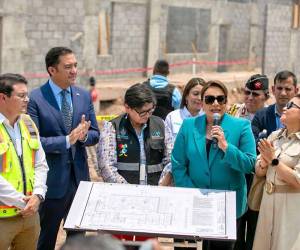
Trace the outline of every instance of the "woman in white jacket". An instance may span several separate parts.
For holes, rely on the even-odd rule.
[[[184,119],[197,116],[204,114],[202,110],[201,97],[200,93],[202,89],[205,84],[205,80],[201,78],[192,78],[186,85],[183,92],[181,104],[179,109],[173,111],[168,114],[165,120],[165,126],[166,130],[170,131],[170,134],[172,134],[173,142],[174,143],[177,135],[182,124]],[[172,185],[172,174],[171,165],[169,164],[163,171],[160,180],[158,184],[166,186]]]

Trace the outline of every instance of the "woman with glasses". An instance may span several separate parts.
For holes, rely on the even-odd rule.
[[[139,83],[132,86],[126,91],[124,105],[125,109],[125,113],[108,122],[105,123],[100,137],[98,152],[98,161],[99,171],[104,181],[116,183],[125,183],[149,185],[158,185],[158,181],[162,170],[167,164],[170,164],[170,157],[172,146],[172,140],[171,135],[165,132],[164,121],[160,118],[152,115],[155,109],[156,100],[152,91],[144,84]]]
[[[300,218],[299,214],[300,202],[300,94],[297,94],[286,106],[283,110],[281,121],[285,127],[274,132],[266,139],[260,140],[258,144],[259,155],[256,163],[255,170],[257,176],[266,176],[266,182],[262,200],[260,210],[253,248],[255,250],[282,250],[299,249],[300,245]]]
[[[173,144],[171,135],[165,132],[164,122],[161,118],[152,115],[155,109],[156,101],[155,95],[149,87],[144,84],[138,83],[128,88],[125,94],[124,103],[125,113],[108,122],[104,123],[100,136],[97,155],[99,171],[101,176],[105,182],[118,183],[125,183],[145,185],[157,185],[162,171],[165,166],[170,163],[170,155]],[[115,235],[119,239],[143,241],[148,237],[127,235]],[[127,249],[138,249],[138,247],[133,246]]]
[[[239,224],[239,219],[245,212],[247,208],[247,194],[245,177],[245,173],[253,172],[256,156],[255,141],[251,129],[250,122],[244,119],[238,119],[226,114],[227,95],[228,91],[224,84],[218,81],[210,81],[201,89],[201,98],[204,115],[184,120],[181,128],[177,136],[171,158],[173,175],[176,186],[183,187],[224,190],[232,190],[236,192],[237,227]],[[203,250],[230,249],[234,248],[234,242],[225,241],[203,240]]]
[[[200,94],[202,89],[206,82],[201,78],[193,78],[189,80],[184,89],[180,106],[180,109],[174,110],[168,114],[165,120],[165,124],[166,130],[170,132],[172,135],[173,142],[175,142],[175,139],[183,122],[186,118],[195,117],[203,114],[202,107],[201,96]],[[173,185],[171,165],[169,165],[164,169],[159,184],[165,186],[169,186]]]

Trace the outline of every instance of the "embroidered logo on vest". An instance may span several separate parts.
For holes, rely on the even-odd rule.
[[[127,148],[127,144],[119,144],[118,147],[120,151],[119,156],[120,157],[127,157],[127,150],[128,152]]]
[[[117,136],[118,139],[123,139],[128,140],[129,139],[129,135],[128,137],[126,130],[123,128],[122,128]]]
[[[161,135],[160,131],[153,131],[151,137],[153,139],[163,139],[163,137]]]

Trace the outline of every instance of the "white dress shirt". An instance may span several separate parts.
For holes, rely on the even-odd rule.
[[[33,194],[37,194],[42,195],[45,199],[45,196],[47,189],[46,183],[48,170],[49,170],[46,160],[44,151],[42,147],[39,138],[39,148],[35,154],[35,170]],[[19,208],[24,208],[26,204],[23,200],[25,196],[24,194],[17,191],[7,180],[0,176],[0,201],[9,206],[15,206]],[[18,155],[21,156],[22,154],[21,135],[19,127],[19,118],[12,128],[7,119],[4,115],[0,113],[0,124],[4,124],[12,140],[15,144],[16,150]]]

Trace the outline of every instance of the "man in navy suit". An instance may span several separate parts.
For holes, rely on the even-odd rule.
[[[256,142],[259,138],[259,133],[265,129],[267,132],[266,136],[268,136],[274,131],[279,129],[283,127],[282,123],[281,123],[280,119],[283,109],[289,101],[291,99],[296,95],[298,91],[297,84],[297,80],[296,75],[289,71],[285,70],[276,74],[274,80],[274,84],[272,87],[272,92],[276,100],[276,103],[260,110],[256,113],[252,121],[252,129]]]
[[[66,217],[80,181],[85,181],[89,180],[89,175],[87,161],[87,157],[85,147],[95,145],[99,139],[99,131],[92,103],[88,92],[78,87],[74,86],[77,74],[77,63],[75,55],[69,48],[61,47],[55,47],[50,49],[45,58],[46,66],[50,78],[44,85],[32,91],[28,107],[28,112],[36,124],[39,130],[41,142],[45,152],[49,169],[47,182],[48,190],[45,201],[41,205],[40,209],[41,229],[38,245],[38,249],[43,250],[54,249],[58,230],[62,219]],[[71,231],[66,233],[70,235]]]

